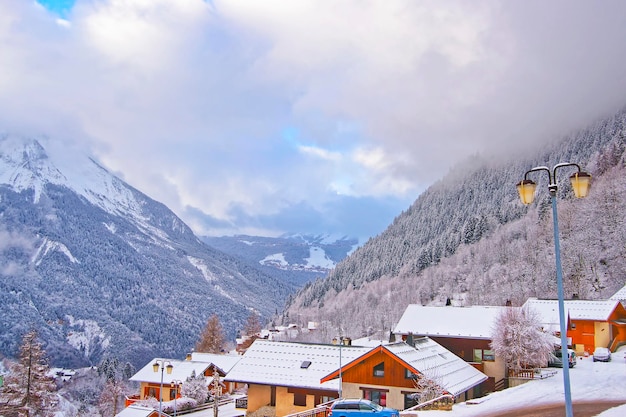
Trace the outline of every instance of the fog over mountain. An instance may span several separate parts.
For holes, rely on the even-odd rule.
[[[228,337],[232,339],[252,312],[266,317],[281,310],[287,296],[297,288],[297,284],[262,271],[258,266],[216,250],[199,240],[185,224],[166,207],[125,183],[88,157],[62,146],[62,141],[3,134],[0,138],[0,301],[3,311],[0,321],[0,352],[9,356],[14,354],[22,334],[32,328],[38,329],[53,363],[59,366],[79,366],[99,363],[102,357],[112,355],[139,365],[156,356],[180,357],[193,348],[201,329],[212,314],[218,314]]]
[[[538,185],[536,202],[528,206],[521,205],[515,186],[533,166],[552,166],[560,162],[576,162],[593,175],[591,194],[583,200],[574,199],[568,177],[576,168],[565,168],[556,172],[559,186],[558,205],[565,293],[568,298],[602,299],[607,297],[626,284],[626,135],[626,109],[559,140],[503,160],[484,160],[479,155],[456,167],[445,177],[431,186],[381,234],[371,239],[333,269],[327,278],[315,280],[296,295],[282,318],[286,321],[298,318],[324,322],[355,337],[377,333],[384,337],[410,303],[443,305],[447,302],[457,305],[502,305],[508,300],[519,306],[529,297],[556,298],[554,247],[551,207],[545,172],[531,175]]]

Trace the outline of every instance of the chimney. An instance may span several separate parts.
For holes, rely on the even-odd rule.
[[[409,345],[414,347],[414,342],[413,335],[412,333],[408,333],[406,340],[406,343]]]

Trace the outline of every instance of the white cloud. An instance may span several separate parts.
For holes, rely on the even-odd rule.
[[[326,215],[338,195],[398,201],[387,215],[387,223],[427,186],[447,172],[451,165],[473,153],[515,148],[515,143],[539,143],[617,109],[626,102],[626,50],[621,44],[626,37],[626,4],[618,1],[604,1],[602,9],[585,1],[523,2],[346,0],[341,2],[224,0],[79,0],[62,25],[57,17],[30,2],[7,0],[0,5],[0,130],[17,130],[88,141],[102,161],[136,187],[164,203],[204,232],[201,219],[188,214],[195,208],[230,226],[259,230],[281,229],[278,216],[303,204]],[[296,132],[300,148],[282,134],[288,126]]]

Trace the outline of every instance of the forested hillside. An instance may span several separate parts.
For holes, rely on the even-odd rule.
[[[215,314],[219,316],[227,337],[232,341],[252,311],[266,318],[282,308],[285,299],[297,286],[264,272],[249,263],[218,251],[199,241],[190,228],[162,204],[151,199],[114,176],[85,156],[71,158],[71,165],[59,164],[53,152],[47,151],[38,140],[0,135],[0,306],[0,355],[14,357],[21,336],[30,330],[37,329],[53,365],[77,367],[97,364],[105,357],[118,357],[139,367],[156,356],[182,357],[192,349],[209,317]]]
[[[535,204],[525,207],[520,203],[515,186],[527,170],[538,165],[552,166],[560,162],[577,162],[594,176],[592,190],[588,199],[576,200],[571,194],[567,170],[559,171],[559,215],[566,296],[595,299],[606,297],[626,283],[626,201],[625,160],[626,110],[621,112],[523,158],[493,161],[477,158],[457,168],[425,192],[380,235],[370,240],[334,269],[326,279],[317,280],[298,293],[286,311],[284,319],[299,317],[303,320],[329,321],[355,337],[383,330],[387,333],[409,303],[445,303],[447,299],[456,304],[504,304],[507,299],[519,305],[528,297],[556,297],[553,233],[550,202],[544,173],[533,178],[539,183]]]

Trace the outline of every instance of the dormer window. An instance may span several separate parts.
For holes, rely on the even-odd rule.
[[[376,377],[384,377],[384,362],[382,362],[374,366],[373,371],[373,376]]]

